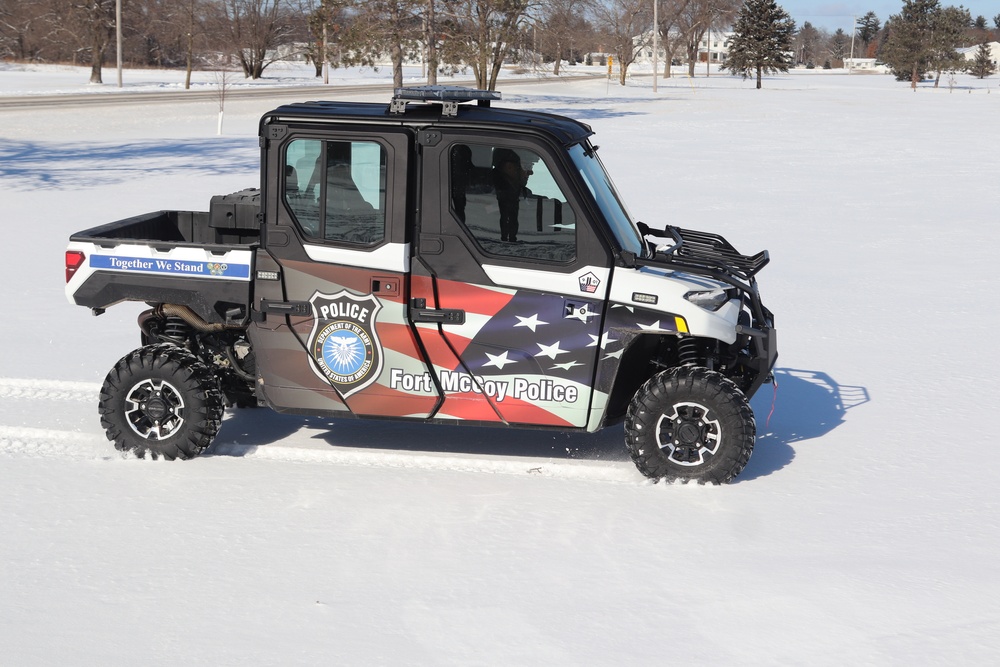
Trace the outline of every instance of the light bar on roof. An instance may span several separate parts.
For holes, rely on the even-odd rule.
[[[429,100],[447,102],[460,102],[488,100],[501,100],[501,93],[497,91],[482,90],[453,86],[434,85],[429,86],[402,87],[394,89],[394,98],[405,100]]]

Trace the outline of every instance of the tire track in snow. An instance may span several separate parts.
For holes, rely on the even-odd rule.
[[[276,443],[264,446],[250,446],[217,441],[208,451],[206,457],[237,457],[250,460],[357,467],[469,473],[626,483],[636,485],[645,483],[632,467],[612,462],[574,461],[558,461],[524,458],[493,458],[485,456],[460,456],[345,448],[324,450],[292,446]],[[52,458],[86,460],[108,460],[132,457],[115,451],[112,444],[100,435],[71,431],[25,427],[0,426],[0,458]],[[175,465],[194,465],[194,463],[178,463]]]
[[[0,425],[0,458],[56,458],[63,459],[96,460],[116,458],[120,456],[106,439],[100,436],[86,433],[27,427],[15,427]]]
[[[243,445],[237,442],[217,440],[207,452],[207,456],[228,456],[253,460],[395,469],[403,469],[554,478],[641,484],[646,481],[637,475],[633,467],[619,462],[571,461],[511,457],[501,458],[472,455],[459,456],[429,452],[404,452],[343,447],[320,449],[279,442],[261,446]],[[102,435],[73,431],[0,425],[0,458],[60,458],[108,460],[122,457]],[[34,379],[0,378],[0,399],[35,401],[67,401],[97,403],[101,385],[97,383]]]
[[[93,383],[70,381],[10,378],[0,378],[0,399],[49,400],[64,400],[97,403],[101,387],[99,383]]]

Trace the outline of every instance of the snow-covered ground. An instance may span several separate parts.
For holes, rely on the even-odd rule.
[[[138,344],[134,305],[117,306],[98,319],[64,301],[62,253],[69,233],[136,213],[164,208],[204,210],[211,196],[254,185],[257,177],[256,118],[274,104],[265,99],[230,101],[223,136],[217,136],[215,102],[0,110],[0,199],[6,219],[0,257],[3,312],[0,346],[0,663],[14,665],[424,664],[428,665],[809,664],[995,664],[1000,655],[1000,454],[995,415],[1000,398],[993,346],[999,322],[995,264],[1000,241],[1000,141],[998,80],[957,77],[953,87],[911,89],[887,76],[801,71],[767,78],[760,92],[748,81],[720,76],[659,80],[636,76],[625,88],[603,80],[502,86],[505,103],[571,115],[593,125],[603,158],[637,218],[721,232],[745,253],[768,248],[773,262],[759,275],[765,302],[775,312],[780,336],[777,394],[765,387],[753,401],[761,434],[750,464],[732,486],[649,485],[626,459],[617,427],[592,436],[301,418],[259,410],[228,413],[212,455],[180,464],[121,458],[104,439],[96,415],[97,387],[114,361]],[[0,93],[70,91],[59,69],[0,66]],[[131,72],[125,79],[138,87],[162,85],[162,77]]]

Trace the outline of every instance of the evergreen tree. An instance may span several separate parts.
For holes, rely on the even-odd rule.
[[[848,56],[849,39],[843,29],[838,28],[833,36],[829,39],[828,46],[828,52],[834,61],[833,65],[842,68],[844,59]]]
[[[728,59],[722,67],[736,74],[741,74],[744,79],[749,78],[752,72],[756,72],[756,88],[761,89],[762,72],[787,72],[792,60],[790,52],[795,31],[795,23],[784,9],[773,0],[746,0],[740,10],[733,28],[734,34],[731,40]]]
[[[968,69],[969,73],[981,79],[996,73],[996,67],[993,62],[992,55],[989,43],[985,41],[980,43],[974,59]]]
[[[965,59],[957,52],[957,48],[963,43],[963,38],[968,28],[973,22],[969,11],[963,7],[955,7],[951,6],[942,9],[934,16],[933,35],[931,41],[930,66],[938,72],[935,81],[935,89],[939,84],[942,71],[954,71],[964,69]]]
[[[821,36],[819,32],[810,22],[806,21],[798,32],[795,40],[797,55],[797,63],[801,65],[804,64],[808,66],[813,65],[817,57]]]
[[[910,81],[913,90],[930,68],[933,51],[934,26],[936,17],[940,12],[939,0],[905,0],[901,13],[891,17],[888,39],[880,53],[882,58],[889,66],[898,81]]]
[[[862,43],[865,49],[877,36],[880,30],[880,22],[875,12],[869,11],[862,18],[858,20],[856,32],[857,37]]]

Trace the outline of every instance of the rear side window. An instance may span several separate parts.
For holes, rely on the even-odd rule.
[[[456,143],[449,148],[449,206],[453,215],[461,222],[483,252],[492,255],[534,259],[559,263],[571,262],[576,256],[576,220],[564,194],[541,156],[527,148],[499,145]]]
[[[386,171],[386,151],[379,143],[366,141],[325,141],[310,139],[296,139],[285,147],[283,200],[304,235],[310,239],[360,245],[376,245],[385,239]]]

